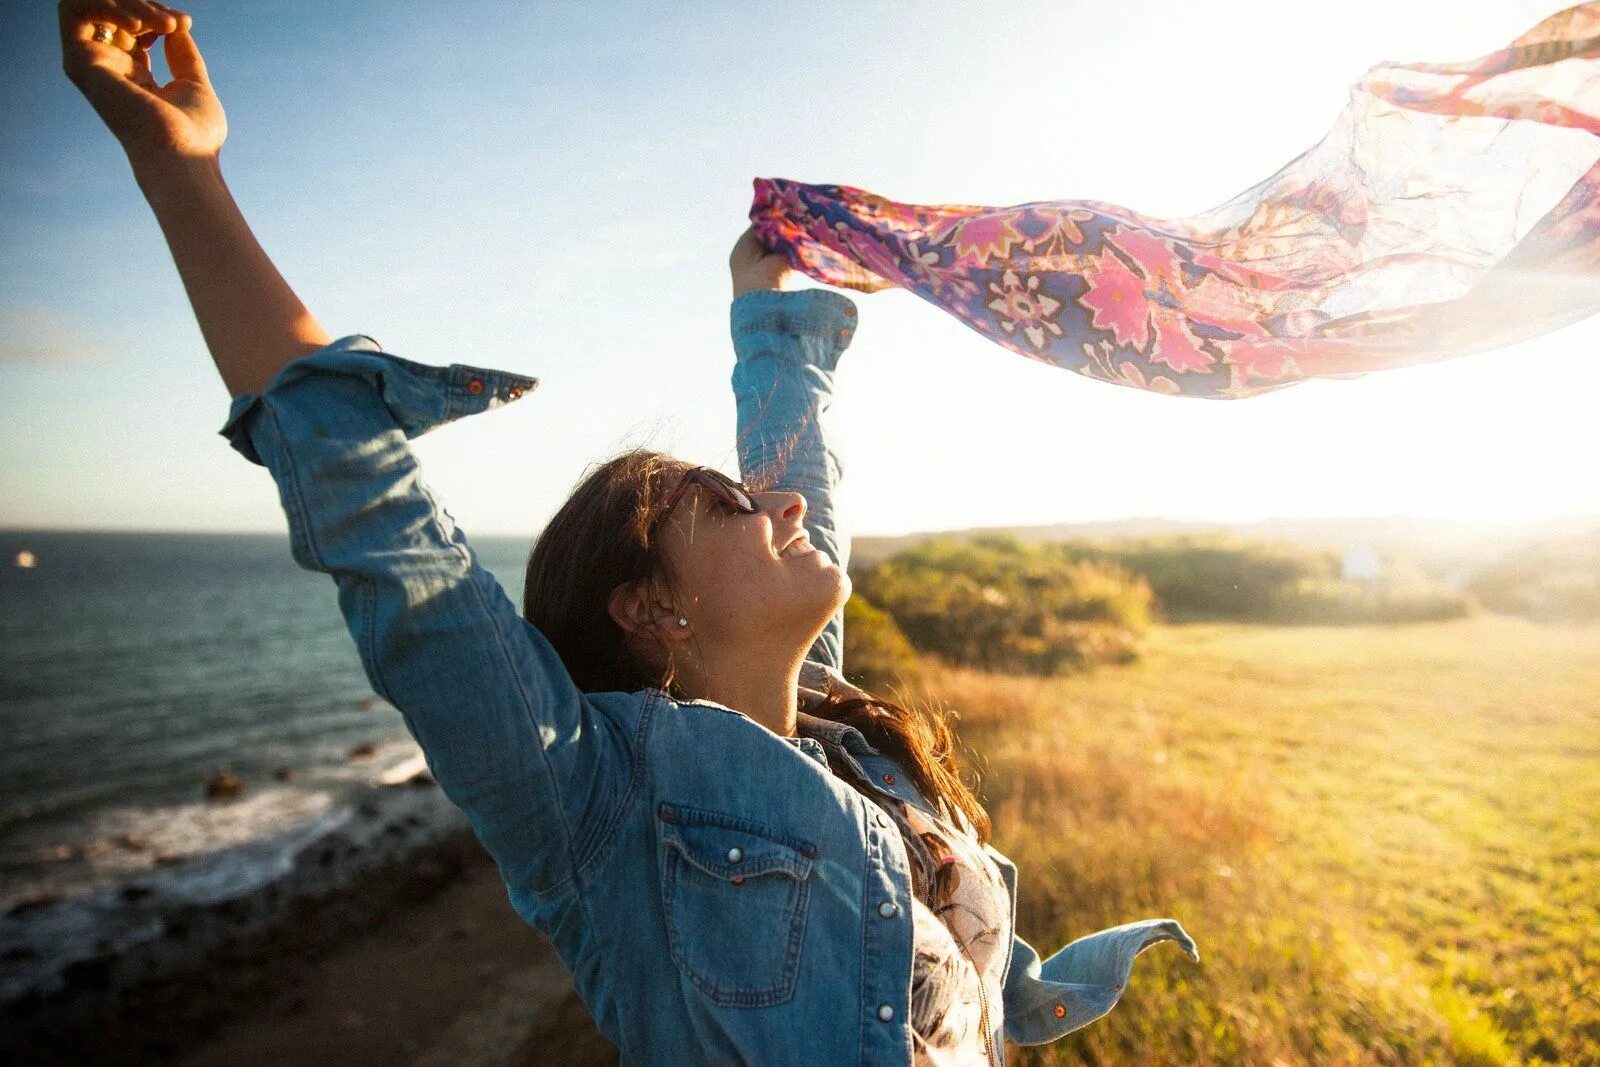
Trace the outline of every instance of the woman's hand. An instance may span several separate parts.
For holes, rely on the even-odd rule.
[[[193,19],[182,11],[148,0],[61,0],[58,7],[65,73],[89,101],[135,163],[198,158],[216,158],[228,130],[223,109],[210,84],[200,51],[188,31]],[[162,87],[153,79],[149,49],[163,35],[165,57],[173,80]],[[103,25],[112,31],[109,40],[96,41],[96,34]]]
[[[784,289],[794,272],[785,257],[767,249],[756,236],[752,227],[745,230],[738,239],[729,257],[734,298],[748,291],[760,289]]]

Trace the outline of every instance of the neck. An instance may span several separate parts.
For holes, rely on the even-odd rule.
[[[771,656],[742,655],[729,658],[724,670],[709,656],[706,663],[687,665],[680,670],[684,690],[693,697],[709,700],[740,712],[780,736],[797,737],[798,685],[805,649],[791,655]]]

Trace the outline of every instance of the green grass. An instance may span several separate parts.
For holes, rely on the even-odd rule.
[[[927,663],[921,678],[929,694],[958,711],[961,740],[976,752],[997,846],[1020,866],[1018,932],[1044,954],[1087,932],[1137,918],[1167,916],[1181,920],[1202,948],[1200,966],[1161,945],[1140,958],[1129,991],[1109,1017],[1048,1047],[1011,1050],[1020,1063],[1600,1063],[1600,627],[1551,627],[1491,616],[1440,623],[1350,627],[1211,625],[1156,628],[1140,663],[1054,678],[999,676]]]

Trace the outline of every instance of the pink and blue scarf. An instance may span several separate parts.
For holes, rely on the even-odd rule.
[[[1226,398],[1254,395],[1315,377],[1344,377],[1500,347],[1561,327],[1600,310],[1600,1],[1555,14],[1502,50],[1464,64],[1377,65],[1356,84],[1349,104],[1328,136],[1271,177],[1217,208],[1187,218],[1160,219],[1096,200],[1052,200],[1005,207],[905,204],[851,187],[757,178],[751,217],[758,237],[803,272],[824,283],[867,292],[898,286],[913,291],[1015,353],[1102,380],[1174,395]]]

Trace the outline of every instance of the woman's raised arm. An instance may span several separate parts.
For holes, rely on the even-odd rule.
[[[164,5],[137,0],[62,0],[58,7],[64,69],[122,145],[136,178],[162,229],[208,347],[231,395],[259,392],[284,365],[329,343],[330,337],[292,291],[258,243],[223,180],[218,156],[227,133],[226,117],[211,84],[203,58],[190,32],[191,16]],[[149,49],[160,35],[173,81],[159,86],[152,77]]]
[[[824,421],[831,403],[836,362],[853,337],[857,314],[854,302],[840,293],[819,289],[781,291],[790,269],[781,257],[768,252],[747,229],[730,257],[734,294],[730,325],[736,357],[731,383],[737,404],[737,447],[742,476],[754,486],[802,493],[807,505],[803,521],[813,546],[833,557],[842,570],[848,567],[851,541],[835,510],[835,493],[844,469],[828,438]],[[843,669],[843,608],[828,621],[807,658],[838,671]]]
[[[603,840],[599,833],[630,794],[634,702],[621,693],[592,697],[579,691],[547,639],[523,619],[423,480],[409,440],[447,422],[512,402],[537,385],[533,378],[456,363],[442,368],[399,358],[359,333],[330,341],[268,260],[221,181],[217,158],[226,125],[188,28],[189,17],[139,0],[65,0],[60,7],[65,69],[117,135],[161,224],[218,368],[234,397],[222,433],[245,458],[268,469],[277,484],[296,563],[332,576],[346,623],[373,689],[397,707],[445,794],[466,813],[512,891],[512,900],[530,921],[537,920],[537,901],[570,880]],[[158,88],[149,77],[148,46],[163,32],[174,81]]]

